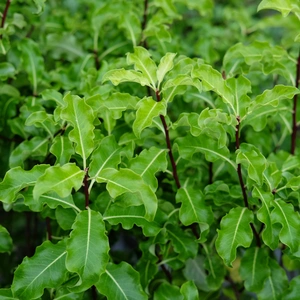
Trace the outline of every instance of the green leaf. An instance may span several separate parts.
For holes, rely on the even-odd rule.
[[[18,300],[18,298],[13,297],[13,295],[11,289],[6,288],[2,288],[1,290],[0,288],[0,296],[1,300]]]
[[[290,188],[294,191],[295,191],[299,190],[300,182],[300,176],[296,176],[298,177],[293,177],[289,180],[288,181],[286,184],[287,189],[288,188]]]
[[[140,282],[139,273],[134,270],[131,265],[125,262],[121,262],[121,263],[117,265],[110,263],[108,263],[107,267],[104,273],[100,276],[100,280],[96,283],[96,287],[99,292],[107,297],[108,300],[120,300],[124,299],[125,300],[148,299],[147,295],[143,292]]]
[[[145,48],[138,46],[139,47],[134,47],[134,53],[128,53],[127,56],[127,61],[128,65],[132,65],[133,64],[136,71],[140,71],[150,84],[151,87],[155,90],[156,90],[157,75],[156,76],[157,68],[155,62],[151,59],[151,55],[150,54]]]
[[[299,10],[299,4],[297,0],[263,0],[259,5],[257,10],[259,11],[265,9],[273,9],[278,11],[285,17],[292,11],[297,7]]]
[[[154,295],[154,300],[170,300],[168,299],[177,300],[184,300],[184,296],[180,294],[180,290],[177,286],[169,284],[170,283],[163,282],[163,283],[159,285],[158,289],[155,290]]]
[[[210,206],[206,206],[203,193],[199,190],[194,189],[189,187],[182,187],[177,191],[176,198],[176,202],[181,202],[182,204],[180,208],[179,215],[180,220],[184,226],[188,226],[194,223],[198,223],[200,225],[202,233],[203,233],[209,229],[209,225],[212,224],[214,218],[213,213]],[[201,237],[201,241],[204,241],[202,235]]]
[[[167,52],[161,59],[156,72],[158,83],[158,90],[160,89],[160,85],[164,78],[167,73],[172,69],[174,65],[173,61],[176,55],[176,53],[171,53]]]
[[[151,147],[150,149],[145,149],[136,157],[131,160],[129,166],[130,169],[141,176],[146,184],[150,186],[153,191],[157,190],[158,184],[157,180],[155,174],[159,171],[166,172],[168,164],[166,156],[166,149],[159,149],[155,147]]]
[[[104,272],[109,259],[108,253],[109,247],[108,239],[105,233],[106,229],[101,215],[97,212],[88,209],[78,214],[72,227],[72,231],[70,237],[67,241],[67,251],[66,266],[69,271],[77,273],[81,279],[70,289],[74,292],[82,292],[94,285],[99,279],[101,274]]]
[[[40,176],[44,174],[45,170],[50,166],[48,165],[36,165],[29,171],[25,171],[20,167],[16,167],[11,169],[6,173],[4,178],[0,185],[0,198],[2,202],[7,203],[11,203],[15,201],[17,195],[22,189],[26,187],[35,185],[36,182]]]
[[[10,63],[6,62],[2,62],[1,64],[0,62],[0,80],[4,81],[8,78],[13,78],[16,71],[14,66]]]
[[[250,178],[256,182],[257,184],[261,186],[263,182],[263,175],[264,171],[266,168],[266,160],[259,150],[259,149],[254,146],[250,144],[242,143],[237,151],[237,155],[236,160],[237,163],[247,167],[248,174],[249,178]]]
[[[132,41],[133,47],[136,47],[138,41],[140,40],[141,36],[141,24],[140,20],[136,14],[132,12],[128,12],[130,13],[124,13],[120,15],[119,22],[119,28],[124,29],[125,29],[126,37],[130,39]]]
[[[217,252],[224,261],[227,266],[232,267],[232,263],[236,257],[236,251],[238,246],[248,247],[250,246],[253,238],[253,234],[250,225],[251,222],[253,222],[253,214],[250,210],[246,208],[237,207],[231,209],[228,214],[223,217],[220,224],[220,229],[216,231],[218,232],[218,236],[215,244]]]
[[[152,97],[146,97],[148,98],[143,98],[137,105],[136,119],[135,120],[133,124],[133,131],[135,135],[139,138],[140,138],[141,132],[146,128],[151,126],[152,124],[153,118],[157,117],[157,116],[161,115],[165,116],[167,107],[166,103],[164,100],[159,102],[154,101]]]
[[[281,200],[276,200],[278,201],[273,201],[274,210],[271,212],[271,216],[272,224],[276,223],[280,223],[282,227],[279,233],[279,237],[282,243],[286,244],[290,249],[292,253],[296,253],[299,248],[299,240],[294,237],[300,235],[300,220],[298,212],[295,212],[292,204],[288,204]]]
[[[270,276],[270,271],[268,265],[268,253],[264,249],[256,247],[251,248],[247,249],[242,259],[239,271],[242,278],[245,282],[245,287],[248,291],[255,292],[259,292],[263,288],[265,279]]]
[[[56,161],[55,164],[63,165],[68,163],[70,160],[71,156],[75,153],[73,145],[69,138],[59,135],[53,139],[53,141],[51,147],[49,151],[56,157]]]
[[[94,148],[94,124],[93,126],[94,118],[94,113],[91,107],[85,103],[85,100],[77,96],[67,94],[64,98],[64,100],[67,105],[68,106],[61,111],[61,118],[69,122],[72,126],[73,130],[69,132],[69,139],[77,144],[75,151],[82,157],[83,161],[83,166],[85,170],[86,164],[87,159],[93,150]]]
[[[299,298],[300,288],[300,276],[298,275],[291,280],[289,284],[289,288],[284,296],[284,300],[297,300]]]
[[[14,296],[21,300],[36,299],[42,296],[45,288],[56,288],[66,280],[67,272],[65,265],[66,254],[65,245],[65,240],[56,244],[52,244],[50,241],[46,241],[40,246],[36,248],[35,254],[31,258],[25,257],[22,263],[18,267],[15,272],[13,283],[11,288]]]
[[[45,5],[46,0],[33,0],[37,8],[37,12],[36,10],[35,14],[40,14],[44,11]]]
[[[9,233],[6,228],[1,225],[0,226],[0,253],[4,253],[6,252],[10,253],[13,247],[13,243],[12,238],[11,238]]]
[[[38,199],[41,195],[46,193],[50,191],[56,192],[60,197],[66,197],[70,195],[73,188],[77,191],[82,185],[83,180],[85,172],[81,170],[73,163],[69,163],[62,166],[52,166],[47,169],[42,176],[39,177],[33,190],[34,199]]]
[[[97,177],[97,182],[107,182],[107,189],[112,198],[115,198],[126,193],[135,194],[137,198],[127,199],[129,201],[134,201],[131,203],[127,203],[130,207],[131,205],[136,206],[142,204],[144,204],[146,212],[145,217],[148,221],[152,221],[155,216],[157,208],[157,199],[155,194],[148,185],[145,184],[141,176],[137,174],[131,170],[127,169],[122,169],[118,171],[114,169],[106,169],[102,171],[101,176]]]
[[[198,290],[194,282],[192,281],[187,281],[181,286],[180,291],[180,292],[183,296],[184,297],[183,300],[197,300],[199,299],[199,295]]]

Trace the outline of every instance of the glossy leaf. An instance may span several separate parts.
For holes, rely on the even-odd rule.
[[[42,195],[50,191],[56,192],[60,197],[65,197],[69,196],[73,188],[77,191],[82,185],[83,180],[85,172],[79,169],[74,163],[69,163],[62,166],[53,166],[48,168],[43,175],[39,177],[34,188],[33,193],[34,198],[37,199]]]
[[[67,272],[65,265],[66,254],[65,241],[60,242],[56,244],[53,244],[49,241],[45,241],[41,246],[37,247],[35,254],[31,258],[25,257],[23,261],[16,270],[13,282],[11,288],[14,296],[21,300],[36,299],[43,295],[45,288],[55,288],[60,285],[66,280]]]
[[[174,285],[171,285],[165,282],[163,282],[154,293],[154,300],[164,300],[171,299],[178,300],[182,300],[184,299],[183,295],[180,294],[180,291],[178,287]]]
[[[70,237],[67,241],[67,245],[66,252],[67,250],[66,266],[69,271],[77,273],[80,278],[76,285],[72,287],[72,291],[80,292],[89,288],[98,282],[100,275],[104,272],[109,259],[108,253],[109,247],[108,239],[105,233],[105,226],[101,215],[97,212],[88,209],[78,214],[72,227],[72,231]]]
[[[12,249],[13,245],[13,242],[11,237],[9,233],[6,228],[1,225],[0,226],[0,253],[4,253],[6,252],[10,253]]]
[[[96,283],[96,287],[99,292],[107,297],[108,300],[116,300],[114,299],[123,300],[121,299],[127,300],[146,299],[148,298],[142,289],[140,283],[139,273],[134,270],[131,265],[125,262],[121,262],[119,265],[109,263],[104,273],[100,276],[100,280]]]
[[[73,144],[67,137],[59,135],[60,136],[56,136],[53,140],[52,145],[49,151],[56,157],[56,164],[64,165],[70,161],[71,156],[75,153],[74,149]]]
[[[180,292],[183,296],[184,297],[183,300],[198,300],[199,298],[199,294],[196,286],[194,282],[192,281],[187,281],[181,286],[180,291]]]
[[[250,224],[253,220],[253,215],[251,211],[246,208],[237,207],[231,209],[228,214],[223,217],[221,221],[220,228],[218,231],[218,236],[216,242],[216,249],[218,253],[223,260],[226,265],[232,267],[232,263],[236,258],[236,251],[239,246],[248,247],[250,246],[253,238],[253,234],[251,229]]]
[[[289,284],[290,284],[289,288],[285,295],[284,294],[284,299],[287,300],[297,300],[298,296],[299,298],[300,288],[300,276],[298,275],[291,280]]]

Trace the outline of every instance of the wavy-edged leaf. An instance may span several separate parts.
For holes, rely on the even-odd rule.
[[[0,226],[0,253],[4,253],[6,252],[10,253],[12,249],[13,245],[13,242],[11,237],[9,233],[6,228],[1,225]]]
[[[145,48],[138,46],[139,47],[134,47],[134,53],[128,53],[127,56],[127,61],[128,65],[134,65],[135,70],[140,71],[150,84],[151,87],[155,90],[156,90],[157,75],[156,76],[157,68],[157,67],[155,63],[151,58],[151,56],[149,52]]]
[[[201,241],[204,241],[204,237],[202,237],[203,233],[209,229],[209,225],[213,222],[214,216],[213,218],[213,213],[210,206],[206,206],[203,193],[199,190],[194,189],[189,187],[182,187],[177,191],[176,198],[176,202],[181,202],[182,204],[180,208],[179,215],[180,220],[184,226],[188,226],[194,223],[198,223],[200,226],[202,234],[201,234]]]
[[[166,102],[163,100],[159,102],[155,101],[154,101],[152,97],[146,97],[148,98],[143,98],[137,105],[136,119],[135,120],[133,124],[133,131],[135,135],[139,138],[140,138],[141,132],[146,128],[152,125],[153,118],[157,117],[157,116],[161,115],[165,116],[167,107]]]
[[[298,212],[295,212],[292,204],[289,204],[281,200],[277,200],[273,202],[274,209],[271,213],[271,217],[272,223],[280,223],[282,227],[279,233],[279,238],[281,242],[287,245],[293,253],[297,252],[299,248],[299,239],[294,238],[300,235],[300,220]]]
[[[36,248],[36,252],[31,258],[25,257],[22,263],[18,267],[15,272],[13,283],[11,288],[14,296],[21,300],[36,299],[42,296],[45,288],[56,288],[66,280],[67,270],[65,266],[66,252],[66,248],[65,241],[62,241],[56,244],[52,244],[50,241],[46,241],[40,246]]]
[[[49,151],[56,157],[56,161],[55,164],[63,165],[69,162],[72,155],[75,153],[73,145],[69,138],[59,135],[53,139],[53,141],[51,147]]]
[[[156,71],[158,83],[158,90],[160,87],[160,85],[164,78],[167,73],[172,69],[174,65],[173,61],[176,55],[176,53],[172,53],[168,52],[161,59]]]
[[[254,248],[247,249],[242,259],[239,271],[240,275],[245,282],[245,287],[248,291],[255,292],[259,292],[263,287],[265,279],[270,275],[270,270],[268,266],[268,253],[264,249],[256,247],[252,247]]]
[[[20,167],[16,167],[11,169],[6,173],[4,178],[0,185],[0,198],[2,202],[6,203],[10,203],[14,202],[19,191],[26,187],[35,185],[35,184],[39,177],[43,175],[46,170],[50,165],[36,165],[29,171],[25,171]]]
[[[247,167],[247,173],[249,177],[250,178],[256,182],[257,184],[261,186],[263,182],[263,174],[266,168],[267,164],[267,162],[265,158],[261,153],[258,148],[250,144],[242,143],[237,151],[237,153],[236,162],[243,165]]]
[[[69,271],[77,273],[80,278],[76,285],[72,287],[71,291],[78,292],[82,292],[89,288],[97,282],[98,282],[100,275],[104,272],[109,259],[108,253],[109,247],[108,239],[105,232],[106,230],[102,216],[97,212],[88,209],[78,214],[72,227],[72,231],[70,237],[67,241],[67,251],[66,266]]]
[[[177,143],[179,149],[179,153],[184,159],[188,159],[192,158],[193,154],[197,152],[200,152],[204,154],[207,161],[214,162],[220,159],[227,162],[236,170],[236,165],[230,158],[230,153],[227,147],[219,148],[218,141],[209,138],[205,135],[200,135],[195,137],[189,134],[185,137],[176,139],[174,143]]]
[[[141,175],[145,183],[149,185],[152,189],[154,191],[157,189],[158,185],[155,175],[159,170],[165,172],[167,168],[168,162],[167,163],[166,153],[167,153],[165,149],[159,149],[155,147],[151,147],[150,149],[144,149],[138,156],[134,158],[130,161],[129,168],[139,175]]]
[[[94,148],[94,127],[93,123],[94,121],[94,113],[91,107],[86,104],[85,100],[77,96],[67,94],[64,98],[64,100],[67,105],[61,112],[61,118],[69,122],[72,126],[73,130],[69,132],[69,138],[71,141],[76,143],[75,151],[82,157],[84,169],[86,168],[86,161],[89,156]]]
[[[82,185],[83,179],[86,173],[83,171],[73,163],[69,163],[62,166],[52,166],[47,169],[42,176],[39,177],[34,187],[33,192],[34,199],[38,199],[41,195],[46,193],[50,191],[56,192],[59,196],[64,198],[70,195],[73,188],[77,191]]]
[[[198,290],[194,282],[192,281],[187,281],[181,286],[180,291],[180,292],[183,296],[184,297],[183,300],[197,300],[199,299],[199,295]]]
[[[140,299],[138,300],[148,299],[147,295],[143,292],[140,282],[139,273],[134,270],[131,265],[125,262],[121,262],[120,264],[116,265],[117,264],[108,263],[107,267],[104,273],[100,276],[100,280],[96,283],[96,287],[99,292],[107,297],[108,300],[133,300]]]
[[[260,3],[257,10],[259,11],[265,9],[273,9],[278,11],[285,17],[292,11],[297,7],[299,11],[300,9],[299,2],[296,0],[264,0],[260,2]]]
[[[132,199],[127,199],[129,203],[126,204],[135,206],[137,205],[144,204],[146,212],[145,217],[148,221],[152,221],[155,216],[157,208],[157,199],[155,194],[148,185],[144,183],[142,177],[131,170],[127,169],[116,170],[109,168],[102,171],[101,176],[97,177],[97,182],[107,182],[107,189],[112,198],[115,198],[121,195],[129,193],[130,194],[134,194],[137,196]],[[130,201],[134,201],[131,204]]]
[[[253,213],[247,208],[237,207],[230,210],[228,214],[223,217],[220,224],[220,229],[218,229],[218,236],[215,243],[217,252],[224,261],[227,266],[232,267],[232,263],[236,257],[236,251],[239,246],[248,247],[250,246],[253,238],[253,234],[251,229],[250,224],[253,220]]]

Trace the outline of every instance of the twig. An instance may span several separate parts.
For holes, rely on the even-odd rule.
[[[6,4],[3,14],[1,24],[1,28],[4,28],[5,23],[9,7],[12,0],[7,0],[6,3]],[[0,36],[0,39],[2,39],[2,33]]]
[[[148,7],[148,0],[144,0],[144,6],[143,21],[141,26],[142,32],[145,30],[147,23]],[[147,49],[148,47],[146,39],[143,40],[143,37],[140,43],[143,47]]]

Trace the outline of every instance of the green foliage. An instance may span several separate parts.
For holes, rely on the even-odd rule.
[[[0,203],[0,299],[113,299],[174,299],[185,300],[208,299],[299,299],[300,246],[299,189],[300,184],[299,119],[298,99],[300,76],[300,6],[297,0],[229,1],[164,0],[44,1],[5,0],[0,3]]]

